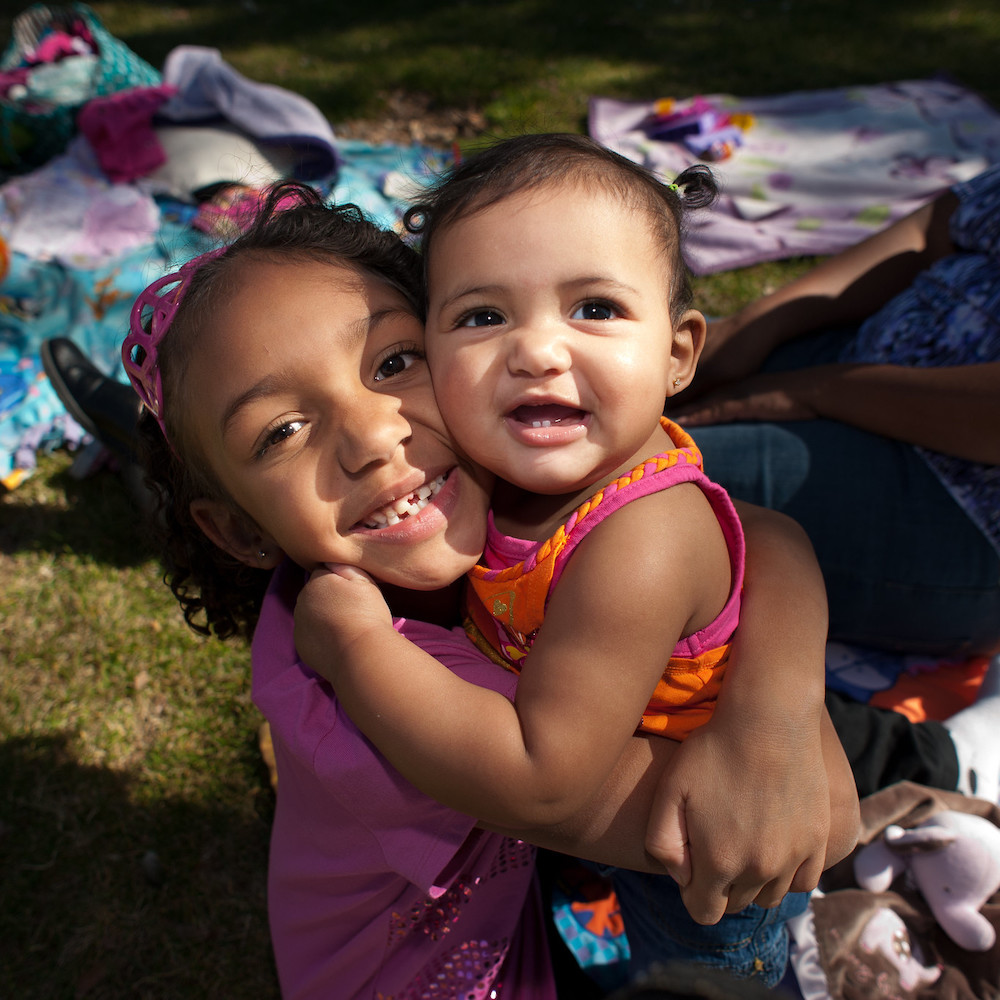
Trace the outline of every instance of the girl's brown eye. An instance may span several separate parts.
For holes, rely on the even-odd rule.
[[[301,429],[303,421],[289,421],[278,426],[267,433],[258,452],[258,457],[262,456],[271,448],[279,445],[291,437]]]
[[[379,365],[375,377],[376,382],[391,378],[402,373],[423,356],[417,351],[402,351],[385,358]]]

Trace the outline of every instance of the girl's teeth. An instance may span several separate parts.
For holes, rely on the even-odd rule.
[[[442,475],[430,483],[425,483],[408,496],[392,502],[380,510],[373,512],[362,524],[369,529],[374,529],[397,524],[406,517],[420,512],[440,490],[446,478]]]

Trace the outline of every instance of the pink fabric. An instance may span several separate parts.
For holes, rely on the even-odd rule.
[[[703,490],[718,520],[726,541],[732,565],[732,585],[728,601],[718,616],[702,630],[681,639],[673,651],[672,656],[693,658],[727,643],[738,625],[745,565],[745,546],[742,525],[729,497],[723,488],[706,477],[699,464],[680,463],[645,476],[621,489],[605,492],[603,501],[567,529],[568,541],[557,557],[549,594],[557,585],[571,555],[591,530],[626,504],[640,497],[661,491],[682,482],[693,482]],[[482,562],[491,570],[503,570],[522,562],[528,563],[544,543],[504,535],[497,530],[491,512],[489,516],[486,546]]]
[[[79,112],[77,122],[80,132],[85,136],[96,153],[100,166],[108,178],[115,183],[129,182],[147,175],[166,162],[166,157],[152,126],[153,116],[159,107],[176,93],[176,87],[168,85],[134,88],[95,98],[87,102]]]
[[[334,997],[409,1000],[458,997],[556,1000],[534,872],[534,850],[521,842],[476,829],[473,818],[453,812],[419,793],[391,768],[342,712],[330,688],[297,660],[292,641],[292,610],[303,572],[288,564],[279,568],[263,606],[253,645],[253,697],[270,723],[279,777],[269,868],[269,908],[273,945],[284,999]],[[416,622],[400,621],[396,627],[462,676],[513,697],[516,678],[479,655],[460,629],[451,631]]]

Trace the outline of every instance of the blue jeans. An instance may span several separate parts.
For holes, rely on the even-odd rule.
[[[706,473],[736,498],[786,513],[803,525],[813,544],[828,588],[831,637],[850,643],[938,656],[984,654],[1000,642],[1000,560],[996,551],[913,447],[826,419],[778,423],[748,422],[691,429],[704,458]],[[822,333],[784,346],[769,359],[766,370],[793,369],[835,360],[849,332]]]
[[[774,909],[765,909],[754,904],[735,914],[727,914],[715,925],[705,926],[694,921],[685,908],[679,888],[671,877],[615,868],[610,874],[619,902],[631,953],[629,973],[632,978],[655,962],[677,961],[720,968],[739,978],[755,978],[770,988],[776,986],[785,974],[788,956],[787,920],[804,912],[808,903],[809,893],[789,893]]]

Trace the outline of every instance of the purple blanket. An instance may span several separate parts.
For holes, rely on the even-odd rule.
[[[953,183],[969,178],[1000,159],[1000,115],[973,93],[951,82],[919,80],[872,86],[805,92],[755,98],[713,95],[700,98],[723,115],[752,115],[752,124],[740,133],[741,144],[729,158],[712,164],[724,193],[712,210],[692,214],[687,244],[688,263],[698,275],[799,255],[830,254],[851,245],[915,209]],[[698,159],[682,142],[657,139],[648,124],[656,101],[628,102],[594,96],[590,102],[589,132],[595,139],[635,161],[648,165],[669,180]],[[674,107],[681,112],[694,101],[677,101]]]

